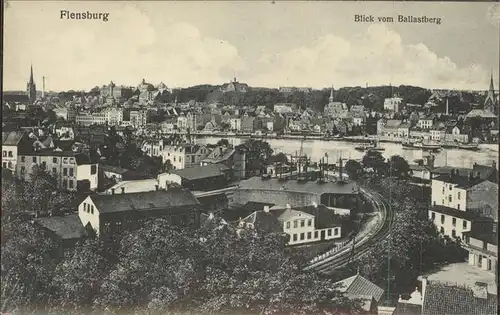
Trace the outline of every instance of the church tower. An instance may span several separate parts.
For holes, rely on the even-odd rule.
[[[491,73],[490,85],[488,93],[484,103],[484,109],[490,111],[491,113],[498,114],[498,105],[496,99],[493,80],[493,76]]]
[[[332,84],[331,93],[329,99],[329,103],[332,103],[334,99],[333,95],[334,89]]]
[[[33,76],[33,68],[31,64],[30,78],[28,83],[27,84],[27,91],[28,101],[30,105],[35,103],[36,97],[36,87]]]

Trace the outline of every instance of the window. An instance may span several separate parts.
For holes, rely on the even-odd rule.
[[[293,241],[297,241],[297,234],[293,234]]]
[[[431,216],[432,220],[435,220],[435,213],[433,212],[431,212]]]
[[[12,162],[9,161],[8,163],[8,167],[10,170],[13,166]]]
[[[298,221],[296,220],[294,220],[294,228],[297,228],[298,226]]]
[[[69,170],[69,176],[72,177],[74,176],[74,170],[75,169],[71,168]]]
[[[334,230],[334,235],[336,235],[336,237],[339,233],[338,229],[339,230],[340,229],[336,228]]]
[[[21,162],[25,162],[25,156],[21,156]]]
[[[95,165],[91,165],[91,175],[92,175],[96,174],[97,170],[97,166],[94,164]]]
[[[436,206],[436,201],[433,201],[433,205]]]
[[[63,176],[67,176],[68,170],[67,168],[63,168]]]
[[[318,237],[318,231],[315,231],[314,234],[314,238],[317,239]]]
[[[460,210],[460,204],[457,204],[457,209]]]
[[[104,224],[104,231],[105,233],[109,233],[110,229],[110,225],[112,225],[108,222]]]
[[[84,202],[83,207],[84,212],[87,212],[87,203],[85,203]]]
[[[13,155],[12,151],[9,151],[8,154],[9,157],[13,157]]]
[[[452,218],[452,226],[454,226],[455,228],[456,224],[456,218]]]
[[[301,220],[300,223],[301,223],[301,227],[304,227],[305,225],[305,220]]]
[[[442,227],[440,227],[440,233],[444,233],[444,228]]]
[[[449,188],[450,192],[452,189],[452,185],[450,183]]]
[[[463,229],[467,229],[467,225],[468,225],[466,220],[463,220]]]
[[[53,159],[53,163],[58,163],[58,161],[57,157],[54,157]]]
[[[290,229],[290,222],[286,222],[286,228],[289,229]]]
[[[3,151],[3,157],[6,157],[7,155],[7,151]]]
[[[440,204],[444,205],[444,199],[442,199],[442,203]]]
[[[37,158],[35,157],[32,158],[33,163],[36,163],[37,162]]]
[[[179,162],[182,162],[182,157],[179,157]]]
[[[63,158],[63,163],[65,163],[66,164],[68,160],[67,158]]]
[[[452,237],[455,238],[456,238],[456,231],[454,230],[452,230]]]
[[[444,224],[445,222],[445,216],[443,215],[441,215],[441,224]]]
[[[307,239],[311,239],[312,237],[312,232],[308,232],[307,235]]]
[[[452,203],[452,195],[449,195],[448,199],[450,203],[451,201]]]
[[[71,179],[69,182],[69,187],[71,190],[74,186],[74,183]]]
[[[460,200],[461,198],[461,194],[459,191],[457,194],[457,199]]]
[[[52,168],[52,172],[54,176],[57,174],[57,169],[56,168]]]
[[[311,226],[312,224],[312,219],[308,219],[308,226]]]
[[[121,232],[122,228],[122,223],[121,221],[117,221],[116,224],[116,230],[117,232]]]
[[[25,174],[25,167],[23,166],[21,166],[20,171],[21,174]]]
[[[445,191],[445,187],[443,185],[442,192],[443,194]]]
[[[41,165],[45,170],[46,168],[46,162],[45,161],[41,163]]]
[[[174,160],[175,163],[176,161],[176,157],[175,155],[173,160]]]
[[[92,205],[90,206],[91,212],[91,214],[94,214],[94,206]]]
[[[67,179],[63,179],[62,184],[63,188],[66,188],[67,186]]]
[[[329,236],[333,235],[332,234],[332,230],[330,229],[328,229],[327,234]]]
[[[305,238],[305,233],[300,233],[300,240],[304,240]]]
[[[191,156],[191,162],[194,163],[195,163],[195,156],[193,156],[195,155]]]

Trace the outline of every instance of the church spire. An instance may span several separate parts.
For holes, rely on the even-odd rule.
[[[488,93],[484,103],[484,109],[489,111],[492,113],[497,114],[498,106],[496,99],[494,86],[493,79],[493,74],[491,73],[490,81],[490,85]]]
[[[28,104],[34,104],[34,103],[36,99],[36,86],[34,81],[33,72],[33,67],[31,63],[30,70],[30,76],[29,81],[27,84],[27,88]]]
[[[29,82],[30,84],[34,84],[33,71],[33,67],[31,63],[30,72],[30,77]]]
[[[333,101],[333,93],[334,89],[333,84],[331,88],[331,93],[329,98],[329,102],[332,103]]]

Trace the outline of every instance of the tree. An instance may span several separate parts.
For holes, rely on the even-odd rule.
[[[345,165],[345,170],[351,180],[357,180],[361,175],[363,171],[363,169],[361,165],[358,161],[352,160],[348,160]]]
[[[24,222],[18,219],[7,222],[2,221],[1,226],[2,230],[1,243],[1,281],[2,303],[0,312],[11,312],[17,310],[24,312],[30,311],[40,305],[46,305],[50,291],[49,286],[54,270],[56,260],[55,255],[57,247],[55,243],[45,236],[29,222]]]
[[[273,150],[269,144],[270,143],[260,140],[251,139],[241,145],[246,149],[246,168],[248,176],[254,176],[258,174],[262,168],[264,164],[272,154]]]
[[[100,295],[100,289],[104,279],[108,273],[112,263],[106,256],[104,247],[95,239],[88,239],[83,243],[79,244],[66,255],[64,260],[57,265],[54,276],[51,283],[53,290],[51,301],[51,307],[52,311],[62,311],[63,313],[80,314],[88,314],[92,308],[94,299]]]
[[[395,176],[399,178],[406,177],[409,175],[410,168],[408,163],[403,157],[397,155],[391,156],[389,162],[389,166],[393,176]]]
[[[380,152],[376,151],[369,150],[363,157],[362,160],[362,165],[364,169],[370,168],[374,170],[377,175],[381,175],[384,174],[387,167],[385,160]]]
[[[171,173],[170,172],[173,168],[173,166],[170,159],[167,159],[164,164],[163,167],[163,171],[167,173]]]
[[[228,140],[224,138],[225,139],[221,139],[215,144],[218,146],[222,146],[229,147],[230,145],[229,141]]]
[[[286,154],[281,152],[271,156],[269,160],[270,160],[271,163],[280,163],[284,164],[288,163],[288,158]]]

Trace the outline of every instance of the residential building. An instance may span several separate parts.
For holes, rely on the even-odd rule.
[[[181,186],[189,189],[192,191],[206,191],[218,189],[226,187],[231,178],[231,170],[223,164],[210,164],[202,166],[194,166],[187,168],[170,170],[170,174],[176,175],[181,178]]]
[[[293,111],[292,104],[283,103],[279,103],[274,105],[273,109],[275,113],[279,113],[281,114],[288,113],[292,113]]]
[[[405,138],[409,137],[410,131],[410,124],[405,122],[402,122],[397,128],[397,137],[404,138]]]
[[[2,168],[7,169],[15,173],[17,172],[17,167],[18,155],[22,153],[27,150],[30,150],[31,142],[28,137],[27,133],[23,131],[12,131],[10,132],[2,132]]]
[[[377,123],[377,135],[381,136],[394,137],[398,137],[400,133],[399,128],[403,123],[401,120],[385,119],[380,119]],[[404,129],[406,130],[407,126],[403,125]]]
[[[430,128],[434,125],[434,121],[432,117],[424,117],[419,119],[416,126],[419,128],[424,129],[432,129]]]
[[[440,124],[435,124],[435,125],[431,127],[429,131],[430,135],[430,140],[439,142],[443,141],[447,141],[445,140],[446,136],[446,128]]]
[[[469,137],[468,133],[461,131],[464,130],[460,128],[456,125],[451,125],[446,128],[446,132],[444,136],[445,141],[447,142],[451,142],[468,143],[469,141]]]
[[[230,119],[230,125],[231,130],[236,131],[241,131],[242,128],[241,123],[242,122],[241,118],[235,117],[234,117]]]
[[[254,129],[254,121],[255,117],[250,116],[246,113],[242,116],[241,121],[241,131],[244,133],[253,133]]]
[[[18,156],[16,176],[20,179],[29,181],[34,167],[36,165],[44,167],[47,172],[56,178],[58,187],[65,190],[74,191],[84,191],[97,189],[98,183],[98,164],[94,161],[86,154],[82,154],[71,151],[65,151],[58,149],[50,149],[23,153]]]
[[[161,151],[161,157],[164,164],[168,159],[172,165],[174,170],[177,169],[182,169],[196,166],[200,166],[202,160],[206,159],[210,151],[206,146],[189,143],[182,143],[184,144],[165,145]]]
[[[74,108],[70,107],[57,107],[54,109],[53,110],[57,118],[58,117],[68,121],[74,121],[76,120],[77,112]]]
[[[236,78],[236,76],[233,81],[222,85],[221,87],[221,91],[224,93],[229,92],[236,92],[243,93],[247,92],[249,88],[247,84],[238,82]]]
[[[146,219],[163,217],[170,221],[172,224],[177,225],[196,228],[199,224],[199,218],[201,210],[199,203],[192,193],[187,190],[179,188],[146,192],[103,195],[91,195],[82,201],[78,207],[78,215],[83,226],[87,226],[91,227],[99,238],[106,241],[113,240],[114,236],[126,230],[133,230],[139,227],[141,222]]]
[[[395,113],[400,112],[403,108],[403,99],[399,97],[395,96],[391,98],[386,98],[384,101],[384,110],[390,111]]]
[[[136,128],[143,127],[148,123],[148,118],[149,114],[147,110],[131,110],[130,113],[130,121],[132,126]]]
[[[450,237],[455,238],[464,239],[464,232],[470,232],[472,227],[472,223],[482,221],[487,215],[495,210],[495,201],[491,201],[485,194],[491,193],[494,186],[498,192],[498,184],[489,181],[482,177],[480,172],[474,172],[473,169],[467,170],[452,169],[450,173],[433,177],[431,187],[432,195],[431,197],[432,207],[429,211],[429,217],[434,223],[441,233]],[[496,202],[496,209],[498,209],[498,202]]]
[[[104,112],[95,112],[91,113],[87,112],[81,112],[76,115],[75,121],[76,120],[76,125],[88,126],[96,124],[99,125],[105,125],[107,121],[106,113]]]
[[[106,108],[103,112],[105,116],[106,121],[108,125],[116,126],[121,124],[123,120],[123,110],[122,108],[114,107],[108,107],[110,108]]]
[[[340,216],[336,214],[334,210],[328,208],[322,205],[316,205],[303,207],[293,208],[289,205],[285,206],[272,206],[274,207],[265,206],[263,210],[259,210],[244,218],[238,221],[238,228],[247,228],[254,229],[258,232],[266,232],[283,233],[289,235],[288,245],[296,245],[316,242],[324,240],[336,239],[341,237],[341,225]]]

